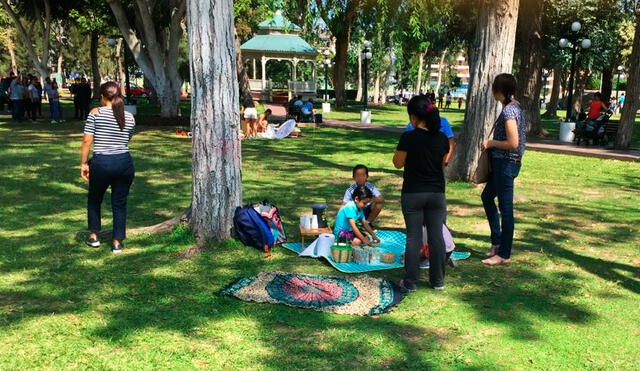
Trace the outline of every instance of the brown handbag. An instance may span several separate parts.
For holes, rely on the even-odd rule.
[[[479,184],[486,183],[489,179],[490,174],[491,170],[491,155],[490,151],[486,149],[482,149],[481,152],[476,169],[470,176],[470,181],[475,184]],[[492,138],[491,137],[497,125],[498,121],[496,121],[489,133],[488,138]],[[482,146],[482,143],[479,145]]]

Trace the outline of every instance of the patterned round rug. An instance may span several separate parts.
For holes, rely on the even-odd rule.
[[[280,301],[286,304],[306,308],[321,308],[331,306],[342,306],[354,301],[359,295],[358,290],[349,282],[344,279],[315,275],[307,275],[303,276],[295,274],[285,274],[276,276],[271,282],[266,285],[266,290],[272,298]]]
[[[218,294],[233,296],[242,300],[263,303],[272,303],[326,312],[367,316],[376,315],[385,313],[402,300],[403,296],[396,285],[390,281],[365,275],[346,277],[335,277],[318,275],[298,274],[273,271],[261,272],[256,276],[242,277],[236,279],[221,290]]]

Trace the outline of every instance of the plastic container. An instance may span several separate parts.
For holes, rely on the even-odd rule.
[[[574,131],[576,127],[576,123],[574,122],[561,122],[560,124],[559,135],[559,140],[563,142],[565,142],[572,143],[575,137]]]
[[[382,252],[379,248],[375,247],[370,247],[368,248],[369,252],[369,263],[372,264],[380,264],[381,262],[381,258]]]

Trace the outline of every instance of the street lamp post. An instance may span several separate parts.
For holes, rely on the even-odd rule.
[[[619,91],[620,77],[622,72],[624,68],[623,66],[618,66],[617,69],[617,74],[616,93],[616,103],[618,100],[619,95]]]
[[[328,102],[329,98],[328,91],[328,70],[331,63],[331,61],[329,58],[330,51],[327,48],[323,53],[325,57],[324,62],[325,69],[324,86],[324,98],[325,102]]]
[[[573,108],[572,103],[573,97],[574,79],[577,54],[580,48],[587,49],[591,46],[591,40],[587,38],[582,39],[578,45],[578,42],[581,34],[579,33],[583,26],[577,21],[572,23],[571,28],[572,33],[566,38],[560,39],[559,44],[561,48],[571,48],[571,68],[568,89],[568,96],[566,117],[565,121],[568,122],[573,116]]]
[[[125,81],[125,88],[126,94],[125,105],[131,105],[131,98],[130,83],[129,68],[127,55],[126,48],[123,53],[124,55]],[[116,47],[116,38],[122,38],[124,41],[124,37],[120,35],[121,36],[112,36],[107,40],[107,44],[111,47]]]
[[[367,40],[363,42],[364,48],[361,55],[363,62],[363,110],[361,113],[361,123],[371,123],[371,114],[368,108],[368,78],[369,80],[368,71],[368,67],[369,61],[372,57],[372,53],[370,48],[371,42]]]
[[[543,69],[542,71],[543,83],[543,94],[542,103],[544,103],[546,102],[547,92],[547,88],[548,78],[550,75],[550,71],[546,69]]]

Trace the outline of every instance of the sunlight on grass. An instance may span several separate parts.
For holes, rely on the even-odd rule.
[[[465,183],[448,183],[449,223],[459,250],[472,252],[472,257],[447,274],[447,291],[439,294],[421,287],[417,293],[406,298],[392,313],[375,318],[350,317],[266,304],[252,304],[214,294],[233,279],[266,270],[335,275],[339,273],[320,261],[300,258],[277,247],[268,261],[261,252],[232,241],[214,246],[191,260],[179,260],[179,252],[194,244],[194,238],[185,227],[164,235],[130,235],[123,255],[113,256],[106,241],[101,249],[90,249],[81,244],[86,220],[86,185],[79,177],[77,168],[81,123],[76,121],[53,127],[42,124],[13,125],[0,121],[0,162],[5,170],[0,187],[0,342],[13,351],[0,354],[0,369],[116,368],[219,369],[493,369],[556,368],[632,369],[640,360],[630,349],[640,348],[639,266],[640,166],[634,163],[528,152],[516,188],[516,236],[513,266],[487,270],[479,262],[488,246],[488,231],[479,195],[482,190]],[[404,228],[399,203],[402,172],[390,165],[397,136],[321,128],[315,135],[305,129],[306,138],[279,141],[257,140],[243,142],[243,178],[245,203],[268,199],[279,206],[291,240],[297,240],[297,218],[317,200],[329,201],[331,217],[336,213],[354,164],[362,162],[371,167],[371,179],[382,191],[387,201],[379,224],[381,228]],[[137,173],[129,202],[129,228],[157,223],[182,212],[190,203],[191,141],[176,138],[172,128],[141,127],[131,145]],[[103,206],[103,228],[111,228],[109,196]],[[401,278],[401,269],[372,273],[377,277]]]

